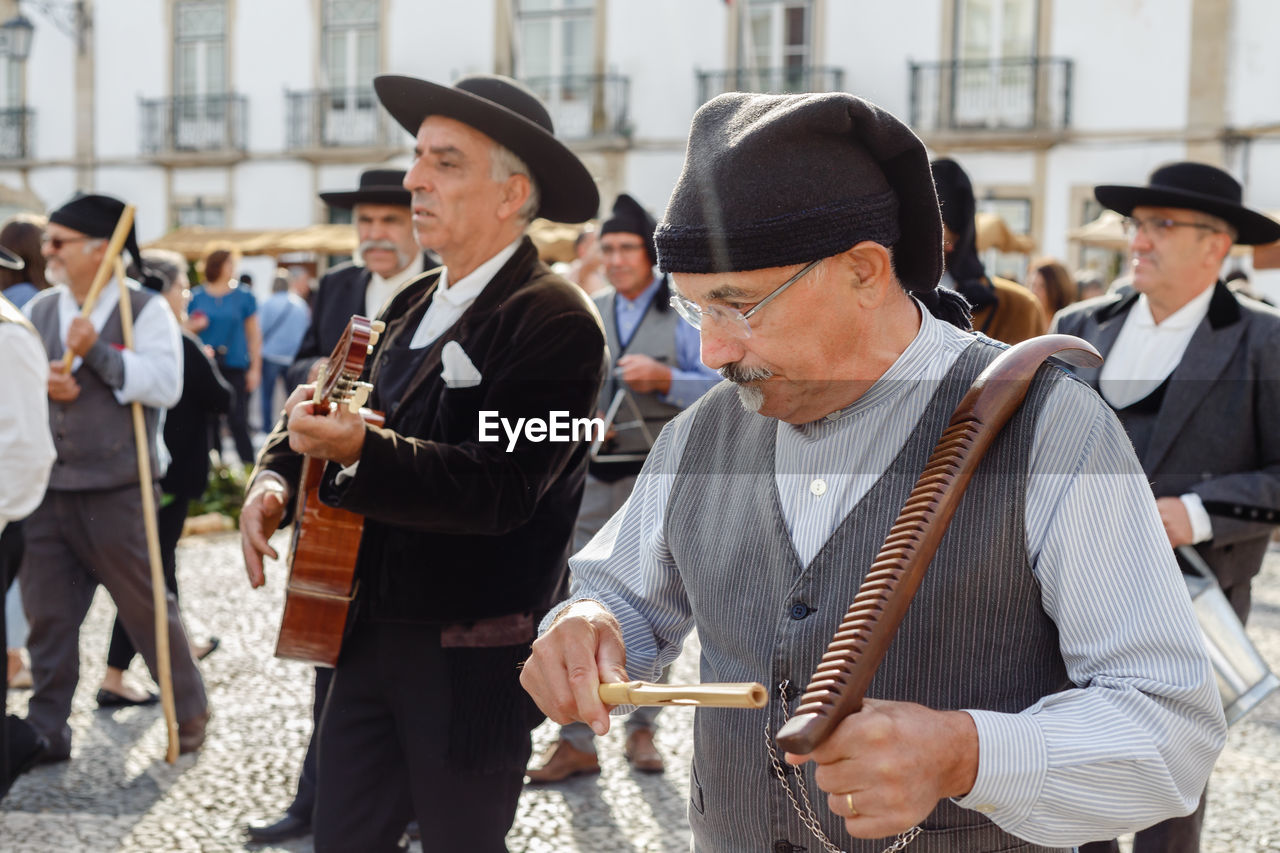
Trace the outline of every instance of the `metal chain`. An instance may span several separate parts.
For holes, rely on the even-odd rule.
[[[764,731],[765,744],[773,766],[774,771],[800,821],[824,847],[828,853],[845,853],[826,836],[821,827],[817,816],[813,808],[803,780],[798,780],[797,784],[803,804],[796,797],[787,778],[788,771],[780,759],[774,746],[774,739],[766,716]],[[882,853],[899,853],[903,850],[923,832],[922,828],[917,825],[899,835]],[[784,723],[791,718],[787,698],[787,692],[790,686],[790,681],[784,681],[777,685],[783,712]],[[798,775],[800,769],[794,768]]]

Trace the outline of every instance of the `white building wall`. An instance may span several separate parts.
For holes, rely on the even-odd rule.
[[[942,40],[939,30],[943,0],[898,0],[892,3],[852,3],[839,0],[826,0],[822,7],[826,25],[820,36],[823,46],[818,63],[845,69],[845,89],[878,105],[904,120],[908,121],[910,92],[909,61],[937,61]]]
[[[605,46],[606,69],[630,77],[630,115],[637,146],[658,145],[683,152],[691,120],[698,106],[697,71],[717,71],[726,69],[729,32],[727,5],[714,3],[691,3],[686,0],[651,0],[639,3],[629,0],[610,0],[606,12],[607,36]]]
[[[465,3],[448,0],[392,0],[388,5],[386,40],[389,48],[383,65],[389,73],[403,74],[446,83],[466,74],[492,73],[494,68],[495,10],[493,0],[471,0]]]
[[[1080,132],[1107,130],[1180,130],[1186,126],[1191,17],[1191,0],[1056,0],[1053,4],[1050,56],[1074,59],[1071,129]]]
[[[103,166],[96,171],[94,191],[115,197],[135,206],[135,226],[139,242],[144,243],[158,238],[168,231],[166,195],[163,172],[148,165]],[[50,208],[60,205],[67,198],[57,198],[50,200]]]
[[[1228,82],[1230,87],[1227,109],[1227,123],[1239,129],[1257,125],[1280,125],[1280,50],[1276,49],[1275,39],[1280,32],[1280,4],[1272,0],[1236,0],[1229,57]]]
[[[134,159],[139,156],[141,115],[139,97],[153,98],[166,97],[170,94],[168,47],[172,37],[170,17],[159,0],[134,0],[127,14],[112,13],[100,5],[93,21],[95,94],[94,115],[94,142],[98,158],[110,161]],[[49,27],[41,27],[45,36],[66,39],[63,34]],[[74,57],[71,62],[74,74]]]
[[[30,18],[35,28],[26,72],[27,84],[27,102],[35,111],[35,160],[69,160],[74,154],[74,117],[75,113],[74,64],[76,50],[75,41],[55,27],[44,15],[32,14]]]
[[[273,0],[269,3],[239,0],[234,2],[229,43],[230,91],[246,97],[246,139],[248,151],[254,154],[282,151],[286,144],[288,119],[285,90],[306,91],[319,87],[313,60],[317,50],[319,22],[313,20],[314,3],[309,0]]]

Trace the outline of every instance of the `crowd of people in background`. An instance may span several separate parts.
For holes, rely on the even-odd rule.
[[[901,742],[933,786],[886,804],[894,779],[858,788],[835,751],[785,759],[824,766],[804,797],[827,806],[807,830],[856,833],[878,809],[908,826],[929,817],[984,845],[1016,844],[1012,829],[970,815],[1005,810],[985,773],[1019,774],[1011,734],[983,725],[1062,699],[1043,736],[1067,748],[1100,712],[1152,759],[1141,769],[1117,770],[1108,743],[1092,742],[1084,768],[1040,768],[1055,792],[1029,819],[1052,846],[1129,830],[1138,813],[1165,818],[1135,850],[1193,850],[1204,813],[1204,783],[1225,730],[1169,548],[1197,547],[1212,564],[1241,621],[1272,525],[1224,522],[1230,507],[1266,505],[1277,493],[1256,426],[1280,415],[1265,393],[1193,412],[1197,364],[1216,363],[1239,383],[1265,385],[1280,322],[1240,281],[1217,281],[1232,245],[1280,240],[1280,225],[1240,205],[1239,185],[1218,168],[1185,162],[1153,172],[1146,187],[1097,187],[1098,200],[1127,217],[1135,263],[1118,278],[1048,257],[1028,258],[1020,282],[992,273],[977,245],[974,185],[957,160],[932,159],[907,126],[865,101],[843,94],[754,103],[726,94],[698,112],[684,171],[662,224],[630,193],[617,195],[607,216],[580,224],[568,249],[537,245],[534,216],[578,222],[600,210],[597,186],[578,157],[556,140],[542,103],[512,80],[481,74],[450,87],[404,77],[379,77],[379,99],[419,144],[409,170],[365,169],[356,188],[320,193],[327,206],[351,211],[359,248],[318,282],[279,269],[261,301],[234,245],[209,245],[197,259],[125,243],[130,272],[79,315],[125,204],[107,195],[78,195],[44,217],[15,216],[0,227],[0,342],[17,326],[36,335],[45,358],[30,371],[50,417],[31,457],[49,489],[0,521],[9,689],[32,689],[27,718],[6,720],[0,796],[19,771],[72,757],[71,698],[79,680],[79,626],[100,583],[118,606],[97,706],[154,705],[158,694],[125,678],[136,654],[160,682],[142,515],[149,486],[125,454],[128,406],[146,410],[139,452],[156,472],[158,532],[181,752],[200,749],[211,714],[199,666],[220,639],[194,635],[178,610],[177,547],[191,503],[206,490],[212,457],[251,468],[240,526],[249,581],[263,586],[271,532],[290,520],[304,454],[324,461],[323,501],[364,516],[353,615],[335,668],[317,667],[312,737],[289,809],[245,828],[253,841],[275,843],[315,831],[318,849],[385,849],[408,828],[460,849],[501,850],[523,783],[550,784],[599,770],[595,739],[607,719],[597,693],[574,690],[568,672],[625,678],[624,661],[658,680],[694,626],[718,675],[786,672],[780,696],[817,661],[812,604],[848,601],[849,564],[863,564],[905,498],[910,475],[969,382],[1005,348],[1055,329],[1079,335],[1114,357],[1079,383],[1044,373],[994,455],[1001,470],[1073,472],[1028,483],[984,470],[957,519],[979,534],[948,540],[936,559],[951,571],[922,593],[935,643],[963,642],[976,659],[994,642],[1015,666],[912,682],[927,651],[898,648],[886,666],[903,676],[870,716],[902,714]],[[783,807],[773,780],[789,773],[741,750],[783,719],[705,715],[697,733],[703,786],[731,806],[689,816],[707,849],[755,849],[772,840],[761,816]],[[370,368],[378,424],[340,408],[326,418],[299,406],[353,313],[383,319],[387,330]],[[530,413],[558,410],[604,419],[606,435],[577,445],[525,442],[506,452],[471,439],[477,409]],[[664,772],[652,708],[628,717],[624,756],[638,772]],[[1126,582],[1115,594],[1122,617],[1091,605],[1090,548]],[[881,473],[857,484],[809,478],[788,492],[794,466],[843,465],[851,459]],[[1095,777],[1133,809],[1111,821],[1089,814],[1084,791]],[[528,732],[540,711],[564,725],[549,751],[532,762]],[[747,615],[717,565],[748,573],[764,604]],[[1079,521],[1109,500],[1121,505],[1083,542]],[[813,581],[792,591],[770,574],[784,564]],[[1124,692],[1093,684],[1122,660]],[[1090,471],[1113,474],[1114,494],[1093,493]],[[998,605],[984,617],[969,566]],[[759,188],[768,187],[778,215],[759,220]],[[744,478],[697,476],[700,458]],[[962,598],[977,629],[949,615]],[[709,185],[725,208],[712,214],[702,201]],[[930,708],[983,708],[973,720]],[[833,742],[852,750],[858,721]]]

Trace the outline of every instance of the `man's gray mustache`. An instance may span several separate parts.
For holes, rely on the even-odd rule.
[[[398,251],[398,245],[389,240],[368,240],[359,244],[358,251],[362,253],[369,251],[377,250]]]
[[[743,385],[772,378],[773,374],[771,370],[762,366],[750,367],[744,367],[737,363],[730,363],[717,370],[723,378],[736,384]]]

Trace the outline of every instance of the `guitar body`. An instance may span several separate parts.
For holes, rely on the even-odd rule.
[[[364,523],[363,516],[321,503],[318,492],[326,461],[304,456],[296,503],[285,603],[275,656],[331,667],[337,664],[350,604],[354,596],[354,571]],[[353,319],[331,359],[317,394],[316,407],[328,406],[330,398],[338,399],[356,385],[366,356],[377,336],[367,319],[358,316]],[[358,409],[365,421],[379,427],[383,422],[382,414],[366,409]]]

